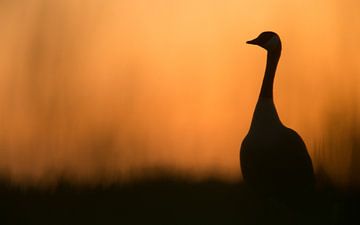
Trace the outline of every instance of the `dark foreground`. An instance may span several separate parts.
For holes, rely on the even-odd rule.
[[[208,225],[215,224],[219,225],[234,224],[324,224],[328,225],[335,224],[360,224],[358,207],[360,198],[357,194],[342,193],[332,190],[319,191],[310,201],[306,200],[305,207],[289,207],[275,200],[259,197],[245,186],[239,183],[231,184],[214,181],[208,181],[193,183],[171,178],[161,178],[124,185],[112,185],[104,187],[75,187],[64,182],[55,189],[50,189],[22,188],[10,186],[5,182],[0,182],[0,225],[12,224],[43,225],[97,224],[101,225],[116,224],[134,225],[139,224],[174,225],[178,224],[191,225],[203,224]]]

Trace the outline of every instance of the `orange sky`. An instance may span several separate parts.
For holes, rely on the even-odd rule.
[[[360,3],[356,1],[325,0],[319,1],[291,1],[281,0],[251,1],[183,0],[128,1],[100,0],[65,0],[59,1],[41,0],[19,1],[0,2],[0,24],[2,29],[0,39],[0,173],[16,181],[35,181],[50,180],[60,175],[78,180],[123,179],[139,175],[150,168],[159,167],[175,170],[195,178],[202,178],[213,175],[223,179],[234,180],[241,176],[238,157],[240,144],[248,129],[261,84],[265,63],[265,53],[262,49],[246,45],[245,41],[255,37],[263,30],[273,30],[280,34],[283,42],[283,51],[275,83],[275,100],[282,121],[299,132],[303,136],[316,167],[324,167],[335,180],[347,180],[351,154],[348,138],[352,135],[354,119],[359,108],[360,60],[358,43],[360,39]],[[342,124],[339,132],[337,123]]]

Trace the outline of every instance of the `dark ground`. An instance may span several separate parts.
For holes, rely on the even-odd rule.
[[[310,201],[306,200],[305,207],[289,207],[284,204],[273,199],[259,197],[243,184],[239,183],[225,183],[214,180],[199,182],[189,182],[183,179],[167,178],[152,179],[129,184],[116,184],[105,186],[74,186],[62,181],[56,188],[49,189],[29,188],[22,188],[13,186],[4,181],[0,181],[0,225],[12,224],[43,225],[97,224],[101,225],[114,224],[134,225],[139,224],[174,225],[178,224],[191,225],[203,224],[207,225],[216,224],[220,225],[233,224],[324,224],[328,225],[335,224],[360,224],[359,212],[360,197],[356,194],[342,193],[333,189],[320,190],[312,197]]]

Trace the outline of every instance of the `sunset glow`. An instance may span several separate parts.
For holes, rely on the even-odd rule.
[[[316,169],[325,170],[331,178],[343,184],[351,178],[349,171],[355,162],[353,142],[360,134],[360,56],[358,44],[360,37],[360,2],[355,0],[299,1],[273,0],[269,1],[165,0],[146,1],[104,0],[63,0],[59,1],[41,0],[21,1],[1,1],[0,6],[0,174],[16,182],[52,182],[62,175],[75,181],[122,180],[140,176],[153,169],[167,169],[199,180],[211,176],[231,181],[241,178],[239,163],[239,146],[248,130],[264,73],[266,54],[264,50],[244,43],[266,29],[276,31],[282,39],[283,50],[276,76],[274,89],[275,101],[282,122],[298,131],[305,140]]]

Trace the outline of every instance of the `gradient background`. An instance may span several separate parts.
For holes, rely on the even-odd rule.
[[[356,174],[360,172],[360,107],[360,56],[359,52],[360,28],[360,2],[355,0],[288,1],[284,0],[249,1],[186,0],[120,1],[108,0],[3,0],[0,4],[0,174],[18,183],[51,183],[62,177],[78,182],[108,182],[138,178],[161,168],[196,179],[212,177],[228,181],[237,181],[241,176],[238,157],[240,144],[248,130],[259,92],[266,60],[264,50],[244,44],[246,40],[252,39],[265,30],[275,30],[283,40],[283,51],[276,77],[274,93],[278,112],[284,124],[297,130],[306,142],[317,173],[324,173],[340,185],[356,184],[360,181]]]

